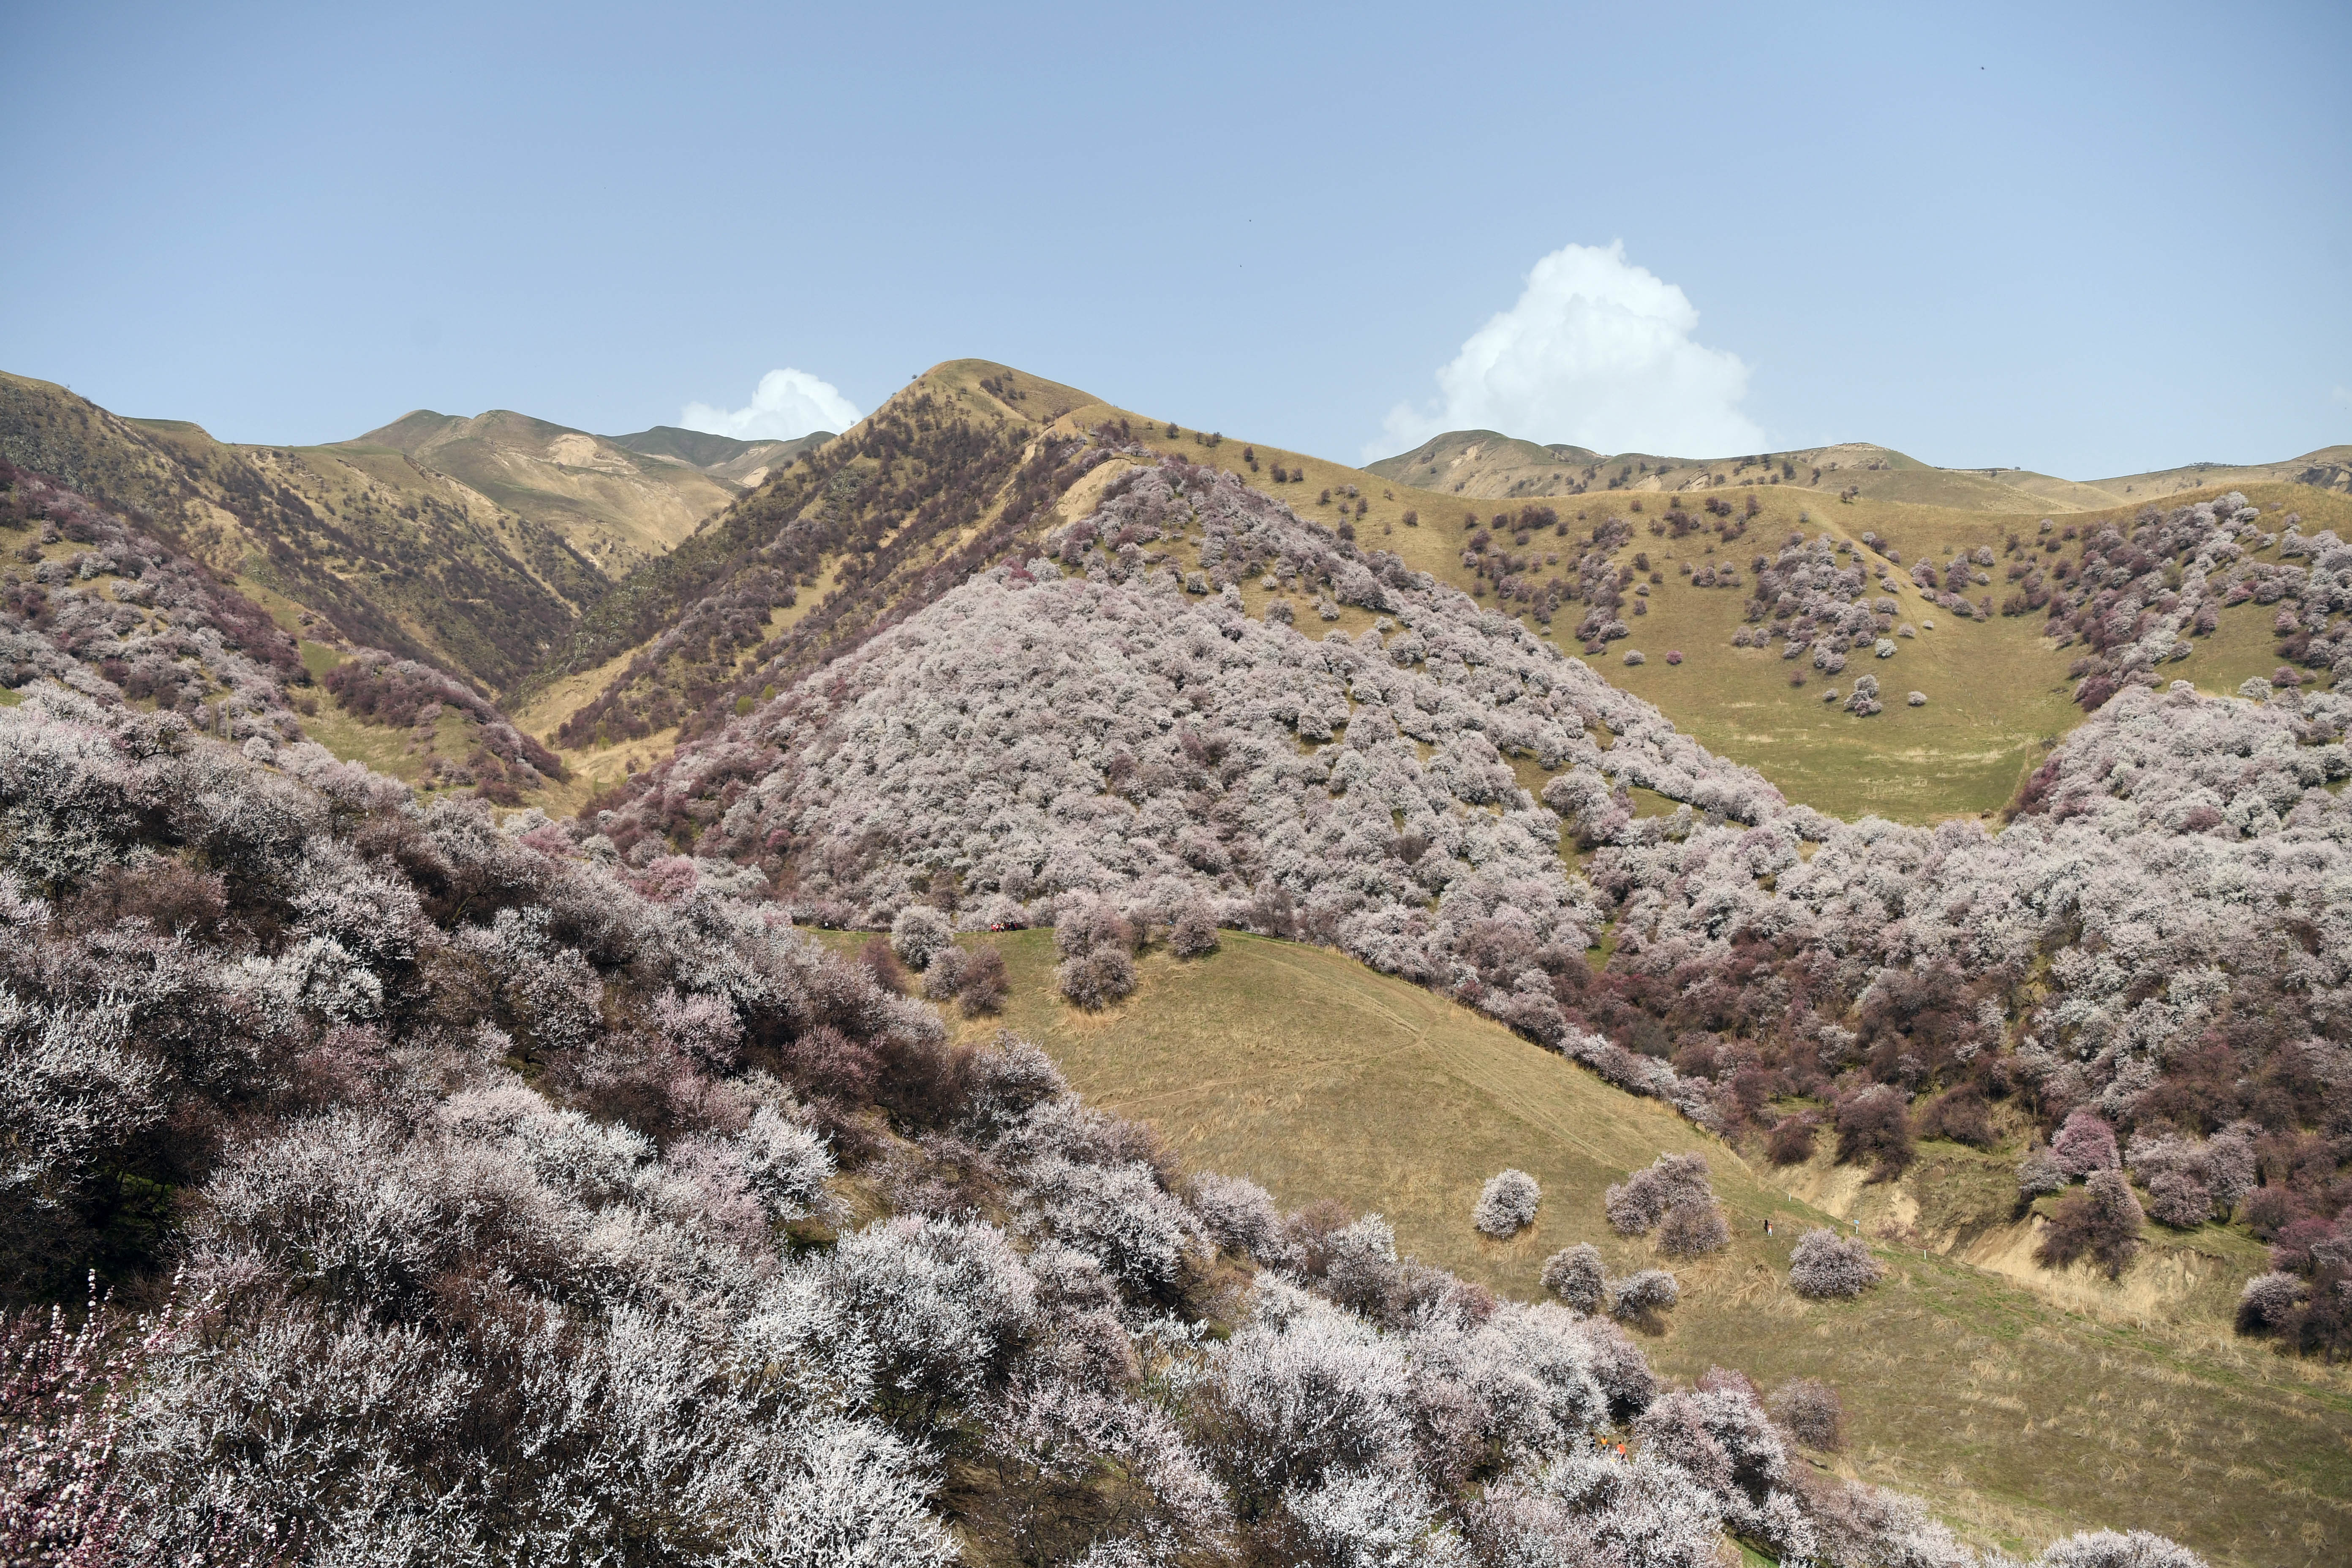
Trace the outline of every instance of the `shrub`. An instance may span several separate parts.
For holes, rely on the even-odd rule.
[[[1506,1239],[1534,1222],[1541,1200],[1540,1187],[1534,1177],[1516,1168],[1504,1170],[1486,1180],[1473,1211],[1474,1225],[1480,1233],[1496,1239]]]
[[[1813,1155],[1819,1125],[1818,1118],[1811,1111],[1785,1115],[1773,1127],[1767,1140],[1767,1157],[1775,1167],[1804,1163]]]
[[[1130,994],[1138,983],[1133,962],[1125,950],[1116,947],[1108,947],[1064,961],[1056,969],[1056,983],[1060,993],[1073,1004],[1088,1010],[1099,1010]]]
[[[1116,907],[1102,899],[1088,899],[1066,910],[1055,925],[1055,944],[1058,956],[1066,959],[1111,949],[1132,954],[1136,944],[1136,931]]]
[[[1669,1257],[1684,1258],[1696,1257],[1723,1249],[1729,1244],[1729,1227],[1725,1215],[1719,1205],[1711,1202],[1681,1204],[1669,1211],[1660,1226],[1659,1247]]]
[[[1849,1299],[1856,1297],[1881,1279],[1881,1266],[1860,1241],[1840,1236],[1826,1227],[1815,1227],[1801,1237],[1791,1252],[1790,1279],[1792,1289],[1808,1299]]]
[[[1217,925],[1204,900],[1194,900],[1187,902],[1179,910],[1171,927],[1169,943],[1171,951],[1179,957],[1188,959],[1204,956],[1218,950],[1220,943]]]
[[[1622,1235],[1643,1235],[1654,1228],[1671,1209],[1685,1204],[1713,1204],[1706,1163],[1701,1155],[1690,1154],[1661,1154],[1649,1168],[1631,1173],[1625,1182],[1610,1186],[1605,1195],[1604,1209],[1612,1226]]]
[[[877,933],[870,937],[861,947],[857,954],[858,961],[882,987],[900,995],[908,994],[912,990],[912,982],[898,960],[888,938]]]
[[[2342,1262],[2352,1248],[2352,1238],[2339,1233],[2336,1226],[2315,1215],[2294,1221],[2280,1230],[2269,1248],[2272,1268],[2306,1274],[2324,1262]]]
[[[1641,666],[1646,662],[1645,655],[1639,650],[1628,649],[1623,656],[1623,663],[1627,666]]]
[[[2017,1176],[2020,1194],[2026,1199],[2063,1190],[2069,1184],[2069,1179],[2047,1146],[2038,1146],[2032,1149],[2018,1167]]]
[[[1908,1166],[1914,1156],[1912,1132],[1902,1090],[1881,1083],[1841,1100],[1835,1111],[1839,1140],[1837,1156],[1840,1163],[1873,1162],[1872,1181],[1892,1180]]]
[[[1908,705],[1915,708],[1926,705],[1928,699],[1923,691],[1913,690],[1908,693],[1906,700]]]
[[[2033,1568],[2208,1568],[2202,1558],[2166,1538],[2147,1532],[2099,1531],[2077,1533],[2048,1547],[2035,1563]]]
[[[2237,1310],[2237,1325],[2242,1331],[2255,1332],[2272,1331],[2284,1326],[2300,1306],[2306,1288],[2304,1279],[2292,1273],[2273,1271],[2249,1279],[2242,1289]]]
[[[1207,1172],[1192,1179],[1191,1194],[1192,1207],[1204,1235],[1221,1250],[1266,1258],[1280,1235],[1280,1222],[1271,1195],[1261,1186],[1246,1179]]]
[[[973,949],[965,958],[955,997],[961,1012],[968,1017],[992,1015],[1002,1010],[1010,992],[1006,965],[999,949],[991,944]]]
[[[1680,650],[1669,650],[1665,657],[1666,662],[1671,666],[1677,666],[1683,662],[1684,657]]]
[[[2273,1240],[2304,1215],[2304,1210],[2293,1191],[2278,1185],[2266,1185],[2254,1190],[2244,1198],[2242,1217],[2253,1235],[2265,1241]]]
[[[1588,1242],[1557,1251],[1544,1263],[1540,1280],[1545,1290],[1572,1310],[1589,1315],[1599,1312],[1608,1294],[1603,1265],[1599,1250]]]
[[[950,942],[932,954],[922,973],[922,993],[927,999],[940,1002],[951,1001],[963,984],[970,964],[968,954]]]
[[[1062,994],[1078,1006],[1091,1010],[1103,1008],[1132,993],[1137,982],[1131,955],[1138,937],[1134,927],[1108,901],[1093,898],[1065,912],[1055,928],[1055,945],[1064,961],[1056,968],[1056,984]]]
[[[1787,1448],[1743,1376],[1716,1369],[1704,1375],[1694,1389],[1668,1394],[1657,1399],[1634,1425],[1647,1459],[1663,1460],[1694,1478],[1722,1504],[1743,1512],[1758,1504],[1788,1479]]]
[[[2094,1172],[2115,1168],[2120,1163],[2115,1131],[2107,1121],[2087,1107],[2073,1110],[2051,1143],[2052,1155],[2060,1170],[2072,1178],[2086,1177]]]
[[[1655,1268],[1641,1270],[1613,1284],[1609,1303],[1610,1314],[1622,1321],[1646,1321],[1661,1311],[1670,1310],[1677,1304],[1680,1292],[1674,1274]]]
[[[1774,1414],[1801,1447],[1823,1452],[1840,1452],[1844,1445],[1842,1400],[1833,1387],[1817,1379],[1800,1377],[1780,1386],[1769,1402]]]
[[[893,952],[910,969],[919,973],[927,969],[937,953],[952,944],[952,924],[944,913],[929,905],[909,905],[899,912],[891,926],[890,943]]]
[[[2113,1279],[2137,1257],[2144,1214],[2121,1171],[2106,1169],[2094,1172],[2083,1191],[2068,1193],[2054,1208],[2034,1256],[2044,1267],[2063,1268],[2086,1254],[2095,1258]]]
[[[2149,1216],[2176,1229],[2199,1227],[2211,1218],[2217,1206],[2226,1211],[2252,1184],[2253,1171],[2252,1141],[2242,1126],[2236,1126],[2201,1142],[2175,1133],[2140,1132],[2132,1138],[2125,1162],[2133,1174],[2147,1190]]]
[[[1980,1149],[1990,1148],[1999,1140],[1983,1091],[1972,1084],[1964,1084],[1946,1091],[1922,1108],[1916,1127],[1920,1137],[1946,1139]]]
[[[2148,1216],[2177,1230],[2200,1228],[2213,1216],[2214,1203],[2210,1189],[2192,1174],[2180,1171],[2163,1171],[2153,1177],[2149,1184]]]

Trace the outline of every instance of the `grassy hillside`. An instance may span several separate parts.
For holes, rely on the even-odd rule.
[[[1854,489],[1866,498],[1964,510],[2016,512],[2033,508],[2054,513],[2116,504],[2126,498],[2099,489],[2013,468],[1940,469],[1900,452],[1864,442],[1716,458],[1692,458],[1633,452],[1608,456],[1565,445],[1538,446],[1483,430],[1443,433],[1414,450],[1367,465],[1367,471],[1384,480],[1463,500],[1671,493],[1746,483],[1810,491],[1832,497]]]
[[[1865,443],[1849,443],[1765,454],[1695,459],[1634,452],[1607,456],[1566,444],[1539,445],[1485,429],[1441,433],[1413,450],[1369,464],[1365,470],[1384,480],[1463,499],[1501,499],[1688,491],[1746,482],[1964,510],[2059,514],[2163,500],[2179,492],[2290,482],[2344,493],[2352,490],[2352,447],[2332,447],[2283,461],[2243,465],[2200,462],[2171,469],[2084,481],[2011,468],[1939,468],[1895,450]]]
[[[601,754],[625,744],[650,763],[674,741],[722,720],[953,586],[1050,522],[1061,490],[1075,476],[1060,465],[1076,443],[1040,444],[1038,436],[1087,399],[1084,394],[986,362],[959,360],[918,377],[856,426],[770,476],[689,541],[633,574],[587,616],[562,654],[542,666],[521,700],[531,727],[587,773],[604,765]]]
[[[1853,1426],[1852,1469],[1920,1494],[1958,1528],[2013,1546],[2099,1521],[2166,1531],[2225,1564],[2324,1564],[2352,1552],[2352,1378],[2252,1349],[2229,1333],[2225,1316],[2239,1280],[2260,1267],[2258,1246],[2217,1226],[2185,1240],[2150,1235],[2148,1252],[2117,1287],[2079,1271],[2057,1278],[2020,1260],[2031,1232],[2006,1218],[2007,1156],[1927,1143],[1918,1173],[1900,1187],[1861,1189],[1857,1173],[1816,1163],[1775,1180],[1656,1103],[1634,1099],[1465,1009],[1330,952],[1227,932],[1222,952],[1194,964],[1147,954],[1138,994],[1104,1015],[1080,1014],[1052,993],[1050,932],[1002,935],[1014,994],[1003,1018],[962,1024],[971,1038],[1007,1026],[1045,1046],[1093,1103],[1152,1122],[1191,1165],[1249,1173],[1294,1205],[1323,1195],[1390,1216],[1402,1247],[1521,1298],[1536,1295],[1541,1260],[1558,1247],[1591,1240],[1619,1271],[1655,1261],[1649,1242],[1615,1237],[1601,1218],[1604,1188],[1664,1150],[1704,1152],[1735,1226],[1729,1252],[1680,1269],[1685,1302],[1645,1348],[1662,1369],[1687,1378],[1716,1363],[1740,1366],[1769,1386],[1792,1375],[1819,1375],[1841,1388]],[[1808,1303],[1785,1287],[1787,1248],[1830,1211],[1860,1216],[1889,1271],[1886,1283],[1855,1304]],[[1547,1194],[1537,1226],[1507,1245],[1479,1238],[1467,1217],[1483,1178],[1508,1165],[1532,1172]]]
[[[2079,485],[2055,498],[2020,488],[2045,477],[1936,469],[1884,448],[1853,446],[1709,466],[1634,457],[1626,487],[1577,495],[1520,484],[1517,496],[1551,495],[1570,535],[1529,542],[1572,563],[1581,536],[1604,516],[1626,515],[1637,530],[1618,560],[1644,556],[1657,574],[1630,637],[1594,660],[1606,678],[1651,700],[1713,751],[1759,768],[1790,797],[1848,818],[1872,813],[1911,822],[1998,810],[2053,742],[2080,719],[2067,669],[2077,653],[2052,647],[2037,616],[1958,622],[1900,586],[1901,616],[1924,629],[1874,671],[1896,699],[1877,717],[1862,721],[1820,700],[1828,680],[1791,687],[1777,650],[1732,648],[1745,593],[1686,587],[1683,570],[1775,551],[1790,533],[1880,534],[1914,561],[2033,535],[2045,514],[2086,530],[2138,510]],[[898,528],[875,509],[907,465],[831,447],[760,485],[680,552],[639,571],[531,683],[528,728],[546,739],[598,700],[640,713],[641,731],[607,724],[604,741],[567,734],[566,762],[585,775],[619,775],[654,761],[699,709],[721,713],[844,646],[847,630],[915,607],[977,563],[950,563],[1003,518],[1013,442],[1120,424],[1135,442],[1241,474],[1328,526],[1350,521],[1361,541],[1482,596],[1487,586],[1461,559],[1465,517],[1495,510],[1460,495],[1301,454],[1182,428],[984,361],[935,366],[846,437],[852,447],[920,405],[934,426],[906,443],[917,465],[950,427],[1000,444],[974,523],[950,531]],[[2267,611],[2250,604],[2225,611],[2221,632],[2170,672],[2218,691],[2275,668]],[[1645,531],[1682,486],[1704,483],[1709,494],[1759,507],[1734,544],[1699,534],[1667,551]],[[2247,491],[2269,510],[2300,510],[2307,529],[2352,530],[2352,497],[2272,480]],[[797,602],[784,606],[771,587],[732,608],[762,547],[793,534]],[[1539,447],[1478,431],[1509,460],[1582,472],[1596,460],[1577,447]],[[1109,472],[1099,469],[1054,509],[1033,512],[1007,540],[1030,537],[1087,508]],[[678,637],[701,603],[721,635]],[[1444,438],[1374,468],[1388,470],[1444,447]],[[1262,613],[1268,595],[1244,584],[1252,611]],[[1370,620],[1346,612],[1338,624],[1352,633]],[[1641,648],[1648,663],[1625,667],[1625,648]],[[1900,700],[1912,689],[1929,698],[1916,710]],[[636,760],[607,754],[628,741]]]
[[[1728,561],[1744,575],[1754,554],[1773,552],[1794,532],[1856,540],[1866,531],[1895,544],[1906,563],[1989,545],[1999,554],[2012,533],[2034,541],[2044,515],[2081,531],[2131,519],[2143,502],[2084,511],[2005,512],[1862,495],[1845,502],[1796,483],[1769,484],[1753,465],[1743,476],[1729,468],[1712,496],[1759,508],[1739,540],[1725,545],[1704,532],[1670,544],[1648,531],[1674,498],[1641,490],[1550,498],[1569,535],[1534,537],[1520,553],[1560,555],[1533,575],[1560,574],[1597,521],[1622,515],[1636,528],[1615,555],[1623,565],[1645,555],[1656,575],[1631,637],[1591,660],[1607,679],[1649,700],[1717,753],[1758,768],[1790,798],[1849,819],[1870,814],[1914,823],[1997,810],[2046,751],[2080,719],[2067,669],[2081,650],[2053,647],[2037,615],[1960,622],[1899,584],[1900,618],[1922,629],[1889,661],[1862,660],[1835,681],[1813,675],[1795,688],[1778,649],[1733,648],[1748,590],[1691,588],[1679,569]],[[1352,523],[1359,540],[1483,597],[1488,587],[1462,559],[1467,517],[1490,521],[1496,504],[1412,488],[1348,466],[1226,436],[1218,442],[1099,403],[1072,410],[1063,428],[1127,418],[1136,439],[1170,453],[1244,474],[1315,521]],[[2219,632],[2167,673],[2216,692],[2277,668],[2269,609],[2250,604],[2224,610]],[[2299,512],[2305,531],[2352,534],[2352,496],[2297,483],[2250,483],[2240,487],[2273,521]],[[1829,686],[1843,689],[1866,665],[1893,696],[1883,713],[1863,720],[1821,700]],[[1571,652],[1572,605],[1550,632]],[[2216,486],[2165,498],[2178,505],[2231,488]],[[1979,595],[2006,593],[2000,564]],[[1244,597],[1261,614],[1265,595],[1246,585]],[[1903,704],[1911,689],[1928,696],[1922,709]],[[1639,668],[1622,662],[1629,647],[1647,656]],[[1361,625],[1344,613],[1339,626],[1356,632]],[[1276,484],[1276,467],[1297,478]]]
[[[832,439],[836,432],[819,431],[789,440],[740,440],[710,433],[659,425],[641,432],[603,438],[634,453],[671,459],[747,487],[757,485],[767,472]]]
[[[2287,483],[2352,494],[2352,445],[2335,445],[2293,458],[2273,463],[2244,465],[2206,462],[2096,481],[2099,489],[2137,501],[2162,500],[2175,493],[2221,487],[2240,488],[2253,483]]]
[[[467,418],[419,410],[331,450],[356,452],[394,450],[486,496],[494,505],[553,530],[609,579],[669,550],[741,492],[742,484],[719,470],[747,456],[744,443],[727,443],[731,451],[711,453],[716,464],[706,464],[677,451],[650,450],[501,409]],[[748,473],[776,455],[764,450],[742,470]]]
[[[522,675],[561,642],[582,607],[604,591],[604,575],[551,529],[391,448],[231,447],[187,422],[122,419],[52,384],[0,374],[0,452],[173,538],[202,561],[257,596],[272,595],[320,625],[305,631],[434,663],[492,692]]]

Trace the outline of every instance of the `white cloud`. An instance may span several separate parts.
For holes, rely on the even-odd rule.
[[[687,405],[678,420],[682,427],[744,439],[792,439],[816,430],[844,431],[862,416],[834,385],[805,372],[788,367],[770,371],[761,379],[749,406],[732,411],[697,402]]]
[[[1628,261],[1621,240],[1604,249],[1570,244],[1537,262],[1516,305],[1489,320],[1436,374],[1442,398],[1425,411],[1400,404],[1384,421],[1385,443],[1368,444],[1367,457],[1407,450],[1444,429],[1486,428],[1538,442],[1567,442],[1601,451],[1703,457],[1758,451],[1766,446],[1761,428],[1739,411],[1750,369],[1736,356],[1693,341],[1699,314],[1680,288]]]

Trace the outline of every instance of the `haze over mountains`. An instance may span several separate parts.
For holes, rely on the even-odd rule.
[[[342,444],[246,447],[0,378],[6,597],[0,619],[0,836],[10,1062],[85,1064],[37,1106],[58,1155],[0,1194],[5,1243],[58,1292],[92,1268],[153,1290],[188,1237],[201,1241],[209,1339],[253,1358],[239,1384],[168,1335],[153,1341],[124,1485],[213,1486],[316,1535],[545,1542],[674,1530],[685,1562],[852,1517],[902,1561],[1342,1561],[1381,1531],[1435,1562],[1553,1563],[1528,1542],[1645,1541],[1679,1568],[1740,1547],[1791,1563],[1964,1564],[2105,1523],[2161,1529],[2216,1562],[2328,1563],[2346,1549],[2352,1237],[2352,923],[2342,906],[2352,714],[2352,452],[2089,482],[1930,466],[1866,444],[1685,462],[1454,433],[1363,469],[1170,422],[996,363],[939,364],[845,433],[753,444],[669,427],[605,437],[514,414],[412,414]],[[310,1458],[258,1467],[231,1437],[331,1328],[359,1363],[403,1345],[484,1490],[457,1500],[389,1418],[318,1413],[381,1481],[362,1511],[331,1516]],[[599,1367],[694,1376],[691,1458],[653,1483],[598,1445],[636,1418]],[[1505,1166],[1541,1176],[1530,1224],[1473,1230],[1473,1198]],[[1642,1223],[1623,1196],[1657,1153],[1698,1153],[1702,1181]],[[2049,1568],[2193,1564],[2178,1547],[2090,1539]],[[1834,1225],[1854,1248],[1834,1289],[1800,1282],[1796,1237]],[[1328,1452],[1263,1397],[1289,1370],[1343,1431]],[[1810,1378],[1836,1386],[1844,1433],[1790,1415]],[[510,1452],[517,1408],[561,1439]]]

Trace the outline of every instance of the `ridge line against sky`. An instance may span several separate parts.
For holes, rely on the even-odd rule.
[[[2210,460],[2271,461],[2352,437],[2351,9],[2312,4],[2231,8],[1979,5],[1960,18],[1840,6],[1486,7],[1438,19],[1407,7],[1113,16],[1077,6],[849,14],[706,5],[649,15],[621,6],[419,5],[394,16],[235,4],[200,16],[98,4],[15,17],[16,86],[0,106],[0,165],[32,224],[0,259],[0,368],[64,382],[121,414],[194,419],[226,439],[310,443],[352,437],[408,408],[513,408],[593,431],[753,415],[769,372],[805,375],[788,419],[867,409],[940,359],[990,357],[1160,416],[1332,456],[1360,456],[1467,413],[1516,437],[1660,450],[1736,435],[1726,449],[1873,440],[1946,466],[2021,466],[2084,479]],[[1648,289],[1647,353],[1601,353],[1542,285],[1570,270],[1619,308]]]

